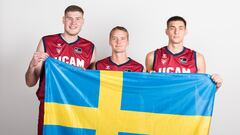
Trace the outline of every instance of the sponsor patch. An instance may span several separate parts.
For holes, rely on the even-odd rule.
[[[78,54],[81,54],[82,53],[82,49],[80,48],[74,48],[74,52]]]
[[[131,72],[133,71],[129,69],[127,69],[123,71],[127,72]]]
[[[179,60],[180,58],[180,62],[184,64],[187,63],[187,58],[185,57],[180,57]]]

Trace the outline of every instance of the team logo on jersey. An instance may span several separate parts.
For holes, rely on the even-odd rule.
[[[185,57],[180,57],[179,59],[181,63],[185,64],[186,62],[187,64],[187,58]]]
[[[167,54],[162,54],[161,62],[163,65],[167,63],[168,59]]]
[[[161,62],[164,66],[167,62],[168,60],[167,54],[162,54],[161,61]]]
[[[82,49],[80,48],[74,48],[74,52],[78,54],[81,54],[82,53]]]
[[[110,69],[110,66],[108,65],[104,68],[108,70]]]
[[[62,49],[61,46],[63,46],[59,43],[57,43],[56,51],[59,55],[60,54]]]
[[[165,63],[166,65],[167,59],[161,59],[161,63],[164,65]]]
[[[166,59],[167,58],[167,54],[163,54],[162,57],[164,59]]]
[[[131,72],[133,71],[129,69],[125,69],[127,70],[124,70],[124,72]]]
[[[56,52],[59,54],[60,54],[62,49],[60,48],[56,48]]]

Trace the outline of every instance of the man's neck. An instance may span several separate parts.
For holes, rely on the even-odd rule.
[[[78,39],[78,35],[74,35],[74,36],[64,33],[60,35],[62,36],[62,37],[66,42],[70,43],[74,42]]]
[[[119,65],[125,63],[130,59],[128,58],[126,53],[112,53],[111,59],[114,63]]]
[[[167,47],[169,51],[173,53],[174,54],[181,53],[179,52],[183,51],[184,48],[183,43],[177,44],[169,43]]]

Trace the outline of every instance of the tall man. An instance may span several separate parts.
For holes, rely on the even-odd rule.
[[[144,69],[143,65],[139,63],[127,56],[127,48],[129,44],[129,34],[126,28],[119,26],[115,26],[111,31],[109,37],[109,43],[112,49],[112,55],[96,62],[95,67],[95,69],[100,70],[108,70],[119,71],[138,72],[142,72]]]
[[[206,68],[205,61],[203,55],[188,48],[184,47],[183,43],[185,35],[187,34],[187,30],[186,26],[187,26],[185,19],[179,16],[173,16],[167,20],[167,24],[166,33],[169,39],[168,45],[166,46],[151,52],[147,54],[146,59],[146,68],[148,72],[152,72],[153,71],[157,72],[172,73],[204,73],[206,72]],[[222,83],[222,80],[220,76],[216,74],[213,74],[212,77],[213,80],[216,84],[217,88],[221,87]]]
[[[38,98],[40,102],[39,110],[38,127],[38,135],[42,135],[43,126],[44,112],[44,99],[45,79],[44,63],[45,59],[49,56],[59,60],[78,67],[85,69],[89,68],[91,64],[95,62],[95,48],[93,43],[83,38],[78,36],[84,22],[84,17],[83,19],[84,12],[81,7],[75,5],[71,5],[65,9],[65,12],[63,17],[64,31],[63,33],[52,35],[44,36],[40,41],[35,52],[25,75],[26,82],[27,86],[31,87],[37,84],[40,77],[39,87],[37,93]]]

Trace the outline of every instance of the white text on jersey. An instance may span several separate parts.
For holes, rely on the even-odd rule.
[[[58,56],[60,57],[56,57],[54,58],[58,60],[69,64],[72,65],[79,67],[84,68],[84,60],[80,60],[79,58],[71,57],[70,58],[67,56]]]
[[[176,68],[172,67],[165,67],[163,68],[159,68],[159,71],[157,72],[168,73],[191,73],[191,70],[189,68],[185,69],[187,68],[174,67]]]

